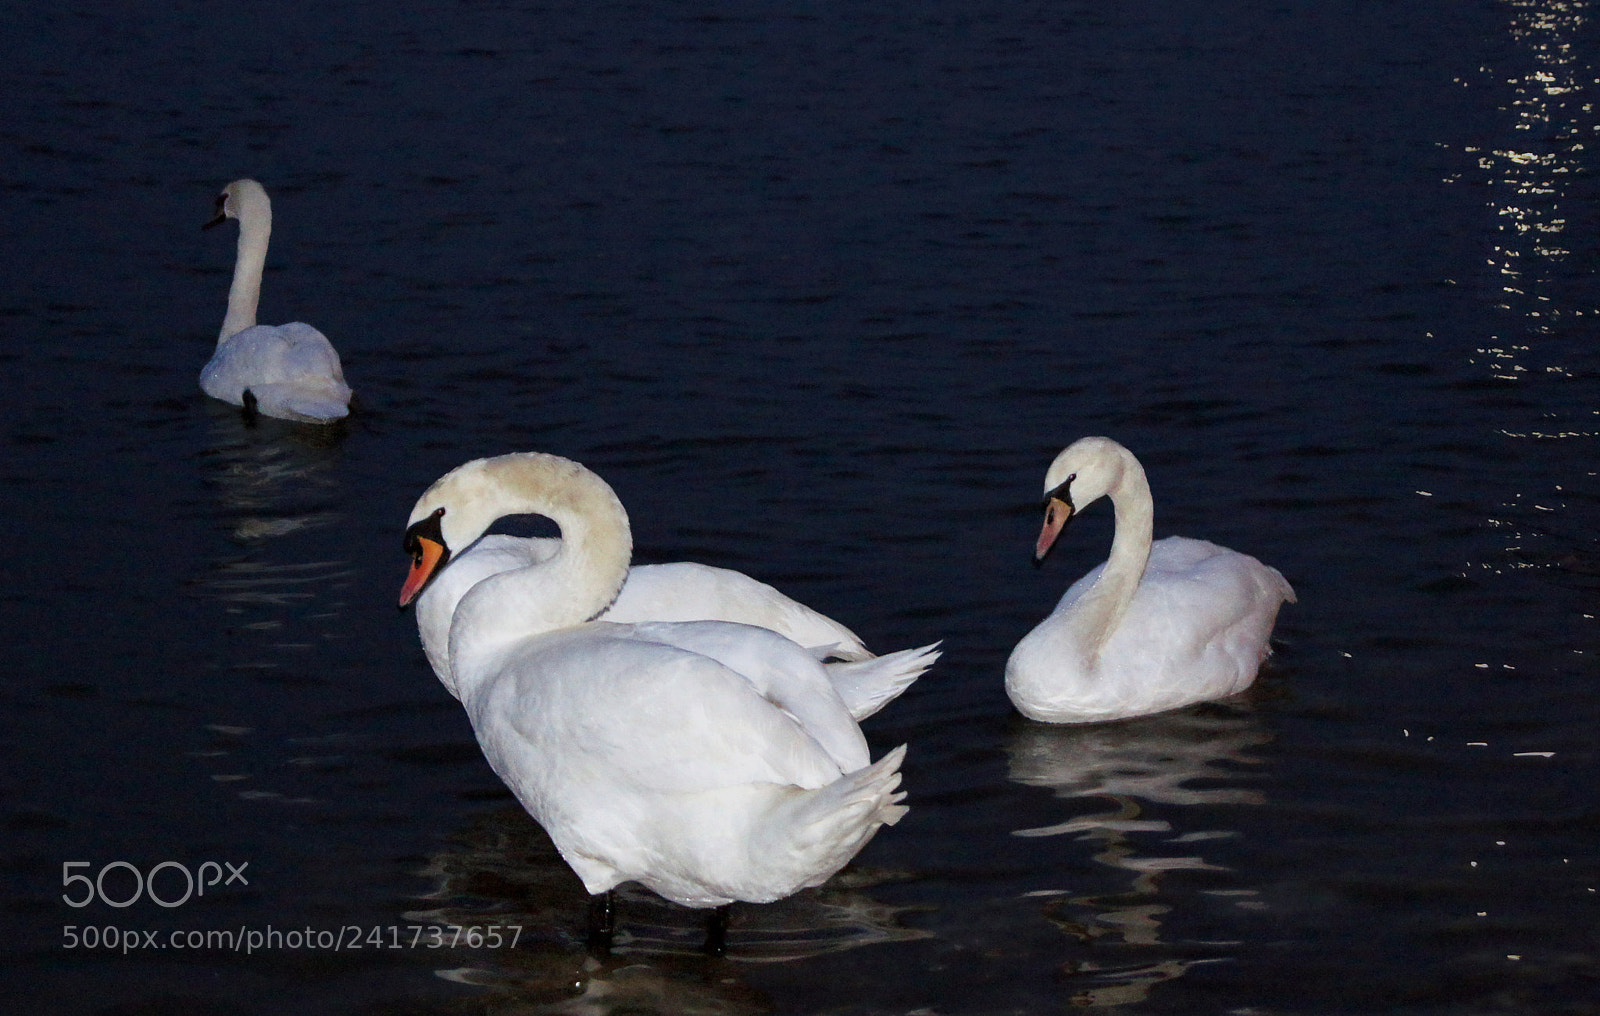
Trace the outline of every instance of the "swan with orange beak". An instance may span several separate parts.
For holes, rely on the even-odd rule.
[[[1068,446],[1052,462],[1045,479],[1045,519],[1033,551],[1036,565],[1044,561],[1072,517],[1103,497],[1111,498],[1117,525],[1108,559],[1072,585],[1049,616],[1018,643],[1005,666],[1006,691],[1019,711],[1032,719],[1059,723],[1101,722],[1154,713],[1241,692],[1251,684],[1270,649],[1268,642],[1281,604],[1296,600],[1291,586],[1278,571],[1249,556],[1205,541],[1173,536],[1153,543],[1153,501],[1144,469],[1129,450],[1107,437],[1086,437]]]

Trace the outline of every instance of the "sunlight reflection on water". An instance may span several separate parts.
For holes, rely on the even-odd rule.
[[[1494,337],[1476,353],[1496,378],[1516,381],[1543,374],[1571,377],[1579,365],[1567,360],[1560,343],[1550,339],[1600,313],[1590,286],[1571,293],[1565,281],[1580,268],[1573,246],[1580,241],[1570,235],[1573,218],[1592,197],[1593,150],[1600,137],[1600,118],[1591,88],[1595,80],[1596,56],[1574,40],[1591,13],[1585,0],[1503,0],[1509,13],[1508,36],[1516,43],[1517,65],[1484,69],[1492,87],[1506,90],[1499,110],[1509,117],[1502,142],[1475,149],[1479,169],[1488,183],[1498,236],[1487,259],[1501,276],[1501,309],[1514,316],[1520,331]],[[1595,421],[1588,420],[1589,433],[1575,436],[1592,436]]]

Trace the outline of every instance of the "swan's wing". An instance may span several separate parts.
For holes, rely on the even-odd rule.
[[[259,325],[238,332],[219,345],[214,362],[221,360],[244,387],[273,383],[318,380],[343,385],[342,370],[337,354],[324,335],[310,325],[295,322],[281,326]]]
[[[256,399],[258,411],[270,416],[322,422],[346,416],[351,393],[344,381],[338,355],[324,335],[308,324],[294,322],[281,326],[255,325],[223,340],[201,373],[201,387],[207,394],[236,405],[242,404],[244,390],[249,390]]]
[[[225,339],[219,343],[210,359],[202,369],[200,377],[201,388],[206,394],[237,406],[242,404],[242,392],[254,381],[260,380],[260,355],[261,333],[275,333],[272,329],[254,326]]]
[[[1154,643],[1198,651],[1217,646],[1256,662],[1266,653],[1266,643],[1280,604],[1294,595],[1281,574],[1250,556],[1200,540],[1172,537],[1154,543],[1147,570],[1122,627],[1141,631]]]
[[[515,760],[509,769],[532,783],[587,784],[619,801],[629,789],[650,794],[688,794],[752,783],[768,783],[814,789],[838,779],[841,769],[793,717],[760,694],[748,680],[710,657],[643,637],[628,627],[597,623],[529,639],[495,679],[479,684],[466,705],[487,757],[510,783],[514,775],[502,770],[501,760]]]
[[[898,696],[940,657],[939,642],[925,646],[858,661],[831,662],[824,665],[830,681],[838,692],[856,721],[860,721],[872,715]]]
[[[870,656],[859,637],[843,625],[781,593],[773,587],[737,571],[688,562],[634,566],[620,594],[605,619],[620,622],[720,620],[753,625],[775,631],[803,647],[827,650],[842,659],[862,659]]]
[[[290,322],[276,327],[285,339],[285,367],[301,375],[326,377],[343,383],[342,365],[336,350],[326,336],[313,326],[303,322]]]
[[[1294,592],[1280,572],[1251,556],[1206,541],[1181,537],[1169,537],[1154,543],[1145,574],[1186,580],[1218,587],[1232,585],[1234,589],[1231,595],[1213,593],[1213,599],[1226,599],[1241,603],[1274,598],[1280,601],[1294,602]]]
[[[869,765],[868,746],[849,708],[822,665],[811,654],[780,634],[763,627],[719,621],[629,624],[630,636],[678,648],[713,659],[748,682],[757,694],[792,718],[810,737],[824,749],[843,773]]]

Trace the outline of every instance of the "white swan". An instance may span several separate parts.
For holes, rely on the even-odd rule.
[[[402,606],[414,599],[454,548],[470,546],[496,518],[534,512],[555,521],[563,536],[551,557],[472,584],[455,611],[449,638],[449,670],[488,761],[553,841],[591,894],[606,894],[622,881],[635,880],[680,905],[719,908],[733,901],[768,902],[823,882],[852,858],[882,825],[896,823],[905,810],[897,790],[904,745],[871,764],[865,739],[817,659],[772,630],[720,621],[626,624],[590,620],[609,606],[628,577],[631,540],[627,515],[608,484],[579,464],[546,454],[522,453],[468,462],[426,490],[411,514],[405,544],[414,561],[401,593]]]
[[[340,359],[328,339],[314,327],[298,321],[274,327],[255,323],[272,221],[270,200],[260,184],[248,178],[229,183],[217,197],[217,215],[204,225],[207,229],[233,217],[240,222],[235,268],[228,299],[228,309],[213,356],[201,371],[200,384],[206,395],[273,417],[309,423],[330,423],[347,416],[351,391],[344,381]]]
[[[824,660],[827,673],[857,721],[867,718],[899,695],[940,657],[936,644],[879,656],[871,655],[857,635],[843,625],[738,571],[687,562],[632,566],[617,598],[597,619],[618,622],[720,620],[754,625],[775,631]],[[549,559],[560,549],[561,539],[487,534],[440,567],[415,603],[419,631],[426,656],[443,685],[459,698],[449,666],[449,627],[460,599],[478,582],[505,571],[533,566]]]
[[[1236,693],[1251,685],[1269,649],[1268,640],[1281,604],[1296,597],[1281,573],[1249,556],[1200,540],[1173,536],[1152,544],[1153,503],[1143,468],[1130,451],[1108,438],[1087,436],[1060,452],[1046,473],[1046,519],[1036,545],[1035,561],[1042,561],[1071,517],[1107,494],[1115,509],[1116,527],[1109,559],[1070,586],[1052,613],[1017,644],[1005,668],[1006,691],[1019,711],[1032,719],[1062,723],[1106,721],[1153,713]]]

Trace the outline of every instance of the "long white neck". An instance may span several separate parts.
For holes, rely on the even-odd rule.
[[[426,587],[414,603],[419,633],[425,653],[437,676],[458,697],[450,665],[449,636],[456,609],[467,592],[478,583],[501,572],[527,567],[550,558],[562,542],[556,538],[524,538],[501,534],[491,534],[483,537],[465,551],[452,557],[448,564]]]
[[[1115,514],[1115,532],[1110,552],[1103,570],[1093,585],[1074,605],[1070,621],[1074,644],[1081,646],[1091,663],[1122,620],[1143,576],[1150,553],[1153,528],[1153,501],[1145,472],[1133,455],[1120,449],[1124,462],[1119,478],[1108,492]]]
[[[533,635],[581,624],[600,614],[613,602],[626,579],[631,556],[631,536],[626,513],[610,487],[595,474],[568,460],[542,455],[520,455],[485,461],[496,466],[485,475],[489,483],[481,498],[483,521],[475,522],[474,540],[495,518],[513,514],[540,514],[554,521],[562,533],[558,551],[550,558],[484,578],[465,593],[455,611],[449,641],[449,663],[461,698],[465,701],[473,685],[490,672],[489,659],[512,643]]]
[[[219,344],[233,335],[256,324],[261,284],[272,226],[271,205],[263,192],[257,200],[242,200],[239,215],[240,227],[234,273],[229,293],[227,313],[219,334]]]

